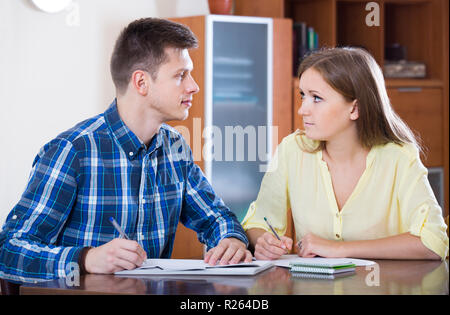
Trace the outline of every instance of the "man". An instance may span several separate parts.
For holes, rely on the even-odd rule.
[[[246,248],[248,241],[242,228],[233,214],[216,195],[200,169],[193,161],[190,149],[178,132],[163,122],[187,119],[193,96],[200,89],[190,74],[193,68],[188,49],[197,48],[197,40],[192,32],[184,26],[165,20],[148,18],[134,21],[123,30],[116,43],[111,60],[111,73],[116,89],[116,99],[104,113],[80,123],[45,145],[37,155],[25,192],[8,217],[0,235],[0,277],[15,281],[27,281],[30,277],[47,279],[66,276],[77,265],[83,273],[111,273],[140,266],[147,257],[170,257],[177,227],[179,221],[198,232],[198,239],[210,248],[204,259],[209,264],[251,261],[252,256]],[[119,238],[119,233],[109,221],[110,217],[114,217],[129,238]]]

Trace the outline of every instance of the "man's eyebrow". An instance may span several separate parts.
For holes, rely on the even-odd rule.
[[[174,72],[177,72],[175,73],[187,71],[191,71],[193,70],[193,66],[192,68],[186,67],[182,67],[184,68],[180,68]]]

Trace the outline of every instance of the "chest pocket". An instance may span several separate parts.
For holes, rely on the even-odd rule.
[[[177,222],[180,215],[181,210],[184,196],[184,182],[170,183],[172,184],[161,185],[157,186],[155,192],[154,199],[159,205],[162,211],[162,215],[172,223],[176,223],[173,220]]]

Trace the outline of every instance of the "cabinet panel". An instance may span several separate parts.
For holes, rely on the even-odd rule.
[[[271,59],[269,53],[272,49],[271,40],[272,32],[270,19],[221,19],[217,21],[215,17],[211,24],[212,42],[212,71],[210,79],[212,83],[212,98],[206,101],[207,110],[210,114],[211,120],[207,127],[213,127],[212,142],[213,147],[204,152],[212,155],[206,162],[206,174],[211,181],[212,187],[230,209],[235,213],[239,220],[243,219],[251,202],[256,199],[260,184],[265,170],[261,170],[261,166],[266,164],[267,156],[266,151],[270,157],[271,145],[268,129],[272,122],[271,86]]]
[[[442,93],[441,89],[437,88],[389,88],[388,93],[392,106],[399,115],[409,126],[413,131],[419,135],[422,140],[425,147],[425,156],[422,156],[423,163],[428,166],[443,166],[443,136],[442,132],[443,128]]]

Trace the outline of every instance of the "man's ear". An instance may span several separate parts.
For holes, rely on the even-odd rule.
[[[148,94],[149,88],[149,74],[146,72],[141,70],[137,70],[132,73],[131,80],[131,82],[132,86],[139,95],[145,96]]]
[[[359,117],[359,104],[358,100],[355,99],[352,103],[351,107],[352,106],[350,114],[350,119],[353,120],[357,120]]]

